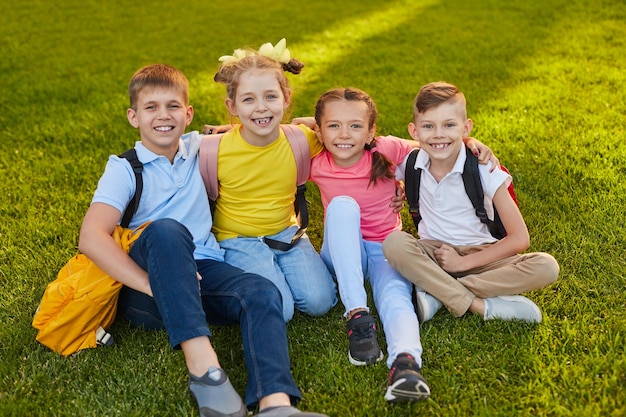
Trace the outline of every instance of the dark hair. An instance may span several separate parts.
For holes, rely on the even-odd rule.
[[[375,104],[369,95],[363,91],[355,88],[335,88],[327,91],[321,95],[317,101],[315,108],[315,119],[321,130],[321,121],[325,106],[329,102],[333,102],[345,100],[348,101],[359,101],[364,102],[367,106],[369,115],[368,126],[370,129],[375,125],[378,114]],[[394,179],[393,164],[385,155],[375,151],[376,142],[375,137],[370,143],[365,145],[365,149],[372,152],[372,165],[369,184],[375,183],[380,179]]]
[[[185,105],[187,105],[189,100],[188,95],[188,81],[182,72],[168,65],[162,64],[153,64],[141,68],[135,72],[130,81],[128,88],[131,108],[135,108],[138,96],[143,89],[150,87],[164,87],[177,89],[183,96]]]
[[[422,87],[415,98],[414,105],[414,118],[419,114],[436,107],[442,104],[442,103],[450,101],[456,103],[461,103],[465,110],[466,102],[465,97],[461,91],[455,85],[444,82],[432,82]]]

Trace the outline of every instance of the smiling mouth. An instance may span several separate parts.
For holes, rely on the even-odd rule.
[[[271,117],[267,117],[265,118],[253,119],[253,121],[254,123],[259,125],[266,124],[270,123],[273,118]]]
[[[351,144],[336,144],[335,146],[340,149],[350,149],[355,146]]]
[[[155,127],[154,129],[160,132],[168,132],[174,129],[174,127],[172,126],[158,126],[160,127]]]
[[[431,144],[430,146],[435,149],[438,150],[442,150],[446,148],[451,144],[447,143],[437,143],[435,144]]]

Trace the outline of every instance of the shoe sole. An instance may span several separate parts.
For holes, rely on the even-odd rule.
[[[350,352],[348,352],[348,356],[349,362],[353,365],[358,366],[362,366],[371,365],[376,363],[382,360],[384,356],[384,354],[381,349],[379,356],[377,357],[371,357],[367,359],[363,360],[360,360],[353,357],[352,356]]]
[[[414,382],[409,381],[405,378],[401,378],[392,385],[388,387],[384,397],[389,402],[405,402],[409,401],[413,402],[427,399],[430,395],[430,390],[427,384],[421,380]]]

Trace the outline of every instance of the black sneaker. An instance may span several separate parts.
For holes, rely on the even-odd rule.
[[[351,364],[359,366],[373,364],[379,361],[383,358],[383,353],[380,348],[377,338],[376,325],[374,320],[366,311],[358,312],[347,322],[347,327],[349,342],[349,360]]]
[[[388,387],[385,395],[385,399],[390,402],[417,401],[427,399],[430,394],[430,390],[425,380],[420,373],[420,369],[413,357],[407,353],[401,353],[394,361],[392,365],[389,377]]]

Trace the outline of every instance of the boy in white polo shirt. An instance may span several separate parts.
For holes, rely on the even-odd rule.
[[[539,308],[529,299],[517,294],[542,288],[555,281],[558,277],[559,267],[555,259],[547,253],[519,254],[530,245],[528,231],[523,218],[515,202],[507,190],[512,178],[500,169],[490,170],[490,164],[478,166],[485,197],[485,207],[496,206],[507,233],[500,241],[491,235],[486,224],[481,222],[465,190],[462,175],[466,154],[462,138],[468,136],[473,126],[472,120],[467,118],[465,97],[456,86],[440,81],[423,86],[414,101],[414,122],[409,124],[409,134],[422,145],[414,165],[421,170],[419,206],[421,218],[418,228],[419,240],[402,231],[393,232],[384,240],[383,251],[390,264],[417,287],[418,315],[421,322],[429,320],[443,304],[458,318],[468,311],[479,314],[485,319],[523,320],[529,322],[540,322],[542,318]]]

